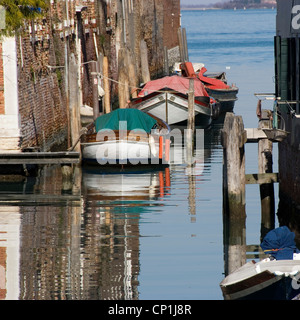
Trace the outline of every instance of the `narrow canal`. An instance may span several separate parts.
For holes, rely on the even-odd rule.
[[[77,168],[72,181],[64,181],[59,167],[44,167],[36,178],[29,178],[21,182],[1,182],[0,187],[0,254],[5,257],[6,264],[0,266],[0,271],[5,277],[5,284],[0,286],[0,294],[7,299],[101,299],[223,299],[219,284],[224,277],[224,248],[222,206],[222,168],[223,152],[220,141],[221,123],[204,132],[204,147],[198,150],[197,170],[190,174],[185,164],[171,164],[169,168],[150,170],[134,168],[130,171],[111,171],[92,168]],[[188,43],[191,62],[203,62],[209,71],[226,71],[229,83],[235,82],[240,89],[239,99],[236,103],[235,113],[243,116],[246,127],[257,127],[255,92],[273,92],[273,36],[275,32],[275,10],[223,11],[182,11],[182,24],[187,30]],[[246,244],[259,244],[261,219],[258,186],[246,186]],[[257,145],[246,145],[246,173],[257,173]],[[276,145],[274,151],[274,173],[277,169]]]

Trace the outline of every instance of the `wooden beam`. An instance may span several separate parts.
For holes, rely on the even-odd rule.
[[[0,165],[6,165],[27,164],[75,164],[80,163],[80,152],[21,152],[19,153],[0,153]]]
[[[261,139],[267,139],[267,137],[264,131],[260,128],[246,128],[245,130],[247,133],[247,142],[257,142]]]
[[[263,184],[274,183],[279,182],[278,175],[278,173],[264,173],[260,174],[245,174],[246,184]]]

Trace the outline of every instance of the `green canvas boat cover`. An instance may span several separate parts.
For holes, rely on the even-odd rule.
[[[107,129],[116,130],[125,129],[125,120],[127,123],[127,127],[126,129],[130,131],[135,130],[141,129],[150,134],[152,128],[156,124],[156,120],[147,114],[137,109],[125,108],[127,109],[118,109],[107,114],[98,117],[95,121],[95,126],[96,132]],[[121,120],[123,122],[120,124]],[[119,127],[122,125],[122,128]]]

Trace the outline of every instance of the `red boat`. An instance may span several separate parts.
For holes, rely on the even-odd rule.
[[[217,74],[204,75],[207,71],[206,67],[202,67],[198,73],[194,71],[193,63],[189,62],[185,62],[180,65],[181,73],[183,77],[192,78],[196,78],[200,80],[203,84],[208,94],[219,102],[220,102],[221,108],[220,113],[231,112],[234,108],[235,102],[237,99],[238,89],[235,85],[229,86],[226,79],[224,72]]]
[[[170,125],[178,125],[185,124],[188,118],[188,102],[189,80],[188,78],[175,75],[147,82],[143,89],[139,92],[138,97],[130,102],[129,107],[138,109],[151,114],[161,119]],[[211,99],[203,84],[199,79],[195,78],[194,84],[195,104],[195,125],[205,127],[209,126],[215,113],[217,108],[215,100]]]

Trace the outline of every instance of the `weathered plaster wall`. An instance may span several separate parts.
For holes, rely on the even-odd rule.
[[[15,37],[16,54],[17,82],[16,92],[18,100],[18,112],[16,116],[20,121],[21,149],[36,147],[41,150],[52,150],[63,144],[65,148],[73,142],[70,136],[72,129],[72,108],[85,104],[92,107],[94,102],[93,85],[95,80],[92,74],[93,61],[98,61],[98,75],[103,73],[103,57],[107,57],[109,69],[108,73],[110,92],[109,92],[111,107],[119,107],[119,93],[121,85],[126,84],[124,100],[130,98],[133,88],[139,86],[142,81],[141,58],[140,44],[143,39],[147,45],[149,69],[151,78],[159,77],[163,73],[164,59],[164,48],[172,49],[178,45],[177,32],[180,22],[180,0],[101,0],[67,1],[51,0],[49,9],[43,20],[25,24],[23,32]],[[3,83],[8,74],[4,74],[2,48],[0,41],[0,115],[5,113],[5,103],[4,94],[7,89]],[[78,70],[71,69],[71,56],[75,57],[75,64]],[[78,81],[78,88],[69,87]],[[101,87],[104,81],[99,78]]]

